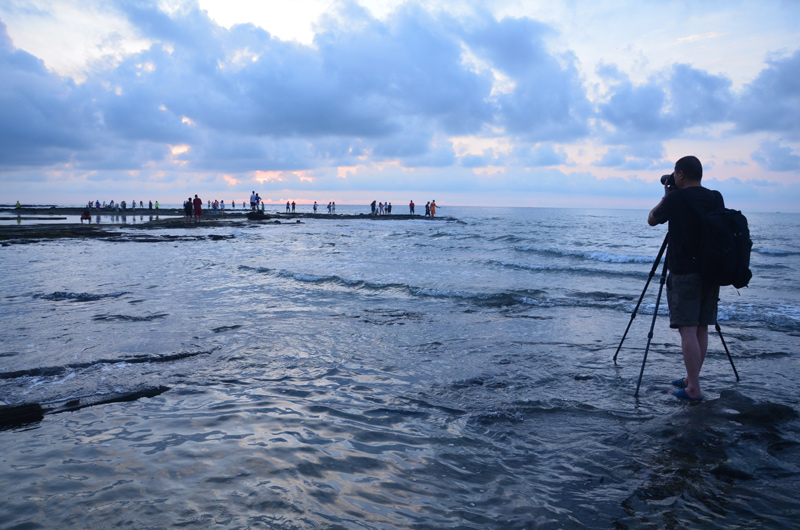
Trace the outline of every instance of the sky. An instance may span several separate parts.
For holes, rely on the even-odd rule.
[[[261,0],[2,0],[0,14],[0,203],[83,204],[90,200],[182,202],[186,197],[243,201],[255,190],[268,202],[367,204],[373,200],[404,204],[435,199],[438,206],[467,205],[651,208],[664,193],[659,181],[681,156],[693,154],[704,163],[704,186],[722,191],[728,206],[747,211],[800,212],[800,2],[793,0],[616,1],[426,0]]]

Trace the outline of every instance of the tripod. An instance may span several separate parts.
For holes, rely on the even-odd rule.
[[[617,357],[621,349],[630,328],[636,316],[649,285],[655,274],[659,264],[661,261],[668,244],[668,234],[663,242],[650,272],[646,283],[636,306],[633,311],[629,322],[613,358],[614,364],[617,364]],[[639,390],[643,375],[647,357],[653,336],[653,332],[660,304],[660,302],[666,280],[667,260],[664,259],[660,281],[659,289],[652,320],[649,330],[647,344],[645,350],[641,368],[634,396],[638,397]],[[719,324],[715,320],[715,327],[731,365],[737,382],[740,380],[739,376],[721,331]]]

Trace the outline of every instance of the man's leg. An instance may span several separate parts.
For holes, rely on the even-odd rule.
[[[686,385],[685,391],[690,397],[697,398],[703,397],[700,387],[699,374],[704,361],[708,341],[707,326],[682,326],[678,328],[681,336],[681,342],[683,357],[687,375],[685,379]]]
[[[697,335],[698,343],[700,348],[701,354],[700,368],[702,369],[706,356],[708,344],[708,328],[707,324],[702,326],[697,326]]]

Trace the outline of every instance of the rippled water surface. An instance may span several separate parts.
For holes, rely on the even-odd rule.
[[[62,240],[0,247],[0,399],[10,405],[40,404],[42,417],[0,430],[0,458],[4,495],[0,496],[0,524],[3,528],[132,527],[325,528],[794,528],[800,513],[796,499],[800,480],[797,347],[800,334],[798,215],[748,214],[754,242],[751,287],[738,291],[723,287],[719,324],[741,379],[738,383],[717,335],[713,337],[702,375],[706,401],[690,405],[671,398],[669,381],[683,373],[678,334],[669,329],[663,296],[638,398],[634,396],[659,285],[660,267],[615,363],[612,359],[651,270],[666,229],[646,227],[646,211],[444,208],[451,222],[320,219],[260,224],[237,223],[155,231],[148,240]]]

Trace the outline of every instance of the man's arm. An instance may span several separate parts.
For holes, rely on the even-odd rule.
[[[665,194],[660,201],[650,212],[648,216],[648,224],[651,226],[655,226],[665,222],[669,219],[663,217],[663,220],[659,220],[659,209],[662,207],[667,196],[672,190],[669,188],[665,187]]]
[[[656,220],[654,212],[661,206],[663,202],[663,197],[662,199],[650,212],[648,216],[648,224],[651,226],[655,226],[659,224],[660,223]]]

